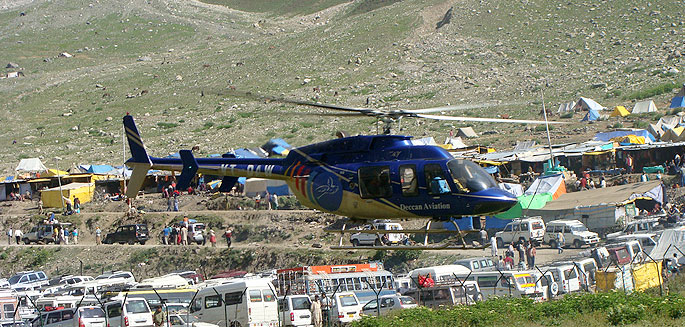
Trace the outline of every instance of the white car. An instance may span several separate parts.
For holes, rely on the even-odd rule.
[[[311,300],[307,295],[288,295],[278,300],[279,312],[281,316],[280,320],[282,321],[284,326],[311,326],[312,322],[311,311],[310,312]]]
[[[597,233],[589,231],[585,225],[578,220],[555,220],[548,223],[547,222],[546,231],[544,235],[543,242],[553,248],[557,248],[558,242],[558,233],[562,233],[564,242],[561,247],[572,245],[576,248],[580,248],[584,245],[595,246],[599,243],[599,237]]]
[[[515,219],[506,225],[504,229],[495,234],[497,245],[499,248],[503,248],[505,244],[520,242],[527,242],[531,240],[542,243],[545,231],[545,225],[543,220],[539,217],[531,217],[533,218]]]
[[[126,298],[125,305],[122,305],[122,301],[120,300],[109,302],[105,304],[105,310],[108,320],[108,327],[149,327],[153,326],[152,312],[146,300],[142,298]]]
[[[350,241],[353,246],[368,245],[372,245],[379,246],[383,243],[382,239],[385,234],[386,237],[386,245],[395,244],[400,244],[406,239],[406,235],[402,233],[390,233],[384,234],[382,231],[393,230],[403,230],[402,226],[398,223],[386,222],[381,220],[379,221],[374,221],[371,225],[367,225],[362,228],[366,231],[375,230],[379,230],[379,233],[355,233],[350,236]]]
[[[172,327],[218,327],[220,326],[210,323],[202,322],[195,316],[191,314],[175,313],[170,313],[168,322],[167,326]]]
[[[395,294],[387,295],[379,297],[378,301],[374,299],[365,304],[362,308],[362,314],[367,315],[374,316],[379,314],[382,315],[386,315],[392,311],[411,308],[417,307],[419,305],[417,303],[412,297]],[[380,302],[380,308],[378,303]]]
[[[334,294],[331,304],[331,318],[333,323],[341,325],[350,323],[351,322],[360,319],[361,305],[355,293],[351,292],[342,292]]]
[[[611,233],[606,236],[607,240],[610,240],[622,235],[636,234],[643,233],[657,233],[659,230],[659,218],[645,218],[632,221],[627,224],[622,231]]]

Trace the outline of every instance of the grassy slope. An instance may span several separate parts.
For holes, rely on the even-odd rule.
[[[26,78],[0,81],[3,95],[0,136],[8,142],[16,138],[18,144],[0,149],[1,169],[10,170],[21,157],[42,156],[49,159],[56,155],[66,159],[64,165],[75,163],[116,163],[121,161],[121,117],[126,111],[135,114],[149,148],[157,155],[198,144],[204,153],[221,153],[232,147],[260,145],[270,137],[279,136],[297,145],[328,139],[336,129],[365,134],[374,131],[373,119],[318,117],[298,114],[315,110],[263,103],[216,94],[228,85],[272,95],[282,94],[362,107],[369,96],[385,101],[377,105],[427,106],[491,101],[535,101],[544,83],[549,106],[584,95],[594,96],[607,106],[626,102],[625,96],[637,90],[684,79],[682,75],[668,76],[658,72],[668,66],[683,68],[679,61],[665,62],[666,48],[679,40],[671,32],[683,34],[684,6],[677,2],[654,3],[650,8],[639,2],[599,2],[595,5],[497,1],[483,4],[473,1],[456,2],[452,23],[435,32],[433,27],[452,2],[384,1],[379,9],[367,1],[347,2],[332,0],[287,2],[261,1],[214,1],[238,10],[189,2],[133,1],[125,6],[103,3],[89,7],[87,1],[70,0],[57,3],[45,2],[0,13],[0,62],[18,62],[24,69]],[[440,136],[457,124],[437,122],[407,122],[403,134]],[[500,109],[520,118],[538,118],[539,105],[519,105]],[[477,131],[497,129],[516,133],[523,127],[480,124]],[[343,6],[321,12],[321,17],[302,16],[339,3]],[[494,116],[493,109],[483,109],[464,114]],[[500,144],[505,140],[495,135],[479,142]],[[75,54],[74,58],[56,58],[63,50]],[[610,88],[591,88],[592,83],[606,82]],[[179,127],[161,128],[159,122],[177,123]],[[667,94],[655,98],[662,103],[671,96]],[[144,90],[149,91],[140,97],[126,98]],[[152,61],[135,61],[142,56],[149,56]],[[316,95],[311,88],[320,87],[321,93]],[[79,132],[68,130],[79,125]],[[303,86],[304,77],[312,81]]]

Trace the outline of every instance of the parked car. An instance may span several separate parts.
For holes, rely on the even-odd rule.
[[[580,280],[582,288],[588,291],[590,290],[590,288],[596,284],[596,271],[598,270],[598,266],[596,262],[593,258],[585,258],[574,262],[579,269],[579,272],[581,272]]]
[[[41,223],[36,226],[32,227],[30,231],[24,234],[21,239],[23,243],[27,244],[36,243],[45,244],[52,243],[59,244],[60,240],[53,235],[55,227],[59,226],[63,228],[72,224],[70,223],[46,224]]]
[[[406,293],[407,296],[410,296],[418,302],[418,304],[429,308],[440,308],[444,306],[465,305],[471,305],[484,299],[477,282],[472,280],[462,282],[464,284],[455,284],[443,285],[419,289],[414,289]]]
[[[381,315],[385,315],[393,311],[404,309],[413,308],[418,306],[417,302],[413,298],[409,296],[405,296],[396,294],[390,295],[384,295],[379,297],[378,301],[374,299],[366,303],[362,308],[362,314],[367,315],[375,316],[379,314]],[[378,305],[380,301],[380,306]]]
[[[546,227],[546,231],[543,238],[543,243],[548,244],[553,248],[557,248],[558,242],[557,237],[558,233],[562,233],[564,237],[564,243],[561,247],[572,245],[576,248],[581,248],[583,245],[594,246],[599,243],[599,237],[597,233],[589,231],[585,225],[578,220],[555,220],[547,223]]]
[[[606,235],[607,240],[613,239],[617,237],[622,235],[626,235],[644,233],[657,233],[660,229],[659,218],[645,218],[639,219],[627,223],[625,227],[621,231],[612,233]]]
[[[124,225],[120,226],[113,232],[107,234],[103,241],[104,244],[112,244],[116,243],[123,244],[127,243],[131,245],[139,243],[143,246],[149,238],[148,228],[146,224],[133,224],[131,225]]]
[[[353,246],[368,245],[374,245],[379,246],[383,243],[382,241],[384,234],[386,237],[386,245],[403,243],[406,238],[406,235],[401,233],[390,233],[386,234],[380,233],[363,233],[355,233],[350,236],[350,241]],[[403,230],[402,226],[398,223],[387,222],[383,220],[375,220],[372,224],[364,226],[362,229],[366,231],[373,230],[385,231],[386,230]]]
[[[121,279],[123,283],[135,283],[135,278],[131,272],[125,271],[109,271],[100,275],[95,278],[96,281],[101,280],[110,280],[117,279],[115,280]]]
[[[280,316],[280,320],[283,324],[283,326],[312,326],[312,319],[310,310],[311,302],[310,298],[306,295],[288,295],[280,298],[279,297],[278,304]]]
[[[607,244],[606,247],[612,257],[612,259],[619,264],[635,263],[642,262],[645,258],[641,244],[641,242],[637,240],[633,240],[624,242]],[[624,249],[626,254],[622,254]]]
[[[631,234],[618,236],[608,241],[610,245],[614,243],[621,243],[629,241],[636,241],[640,242],[642,249],[648,253],[658,244],[659,235],[652,233],[640,233],[638,234]]]
[[[520,219],[516,219],[506,225],[504,229],[495,234],[496,240],[498,247],[502,248],[505,244],[522,241],[527,242],[531,240],[538,243],[543,241],[545,230],[545,223],[539,216],[537,217],[526,218]]]
[[[152,312],[146,300],[142,298],[126,298],[124,304],[123,300],[117,300],[105,303],[105,312],[108,320],[108,327],[146,327],[153,326]]]
[[[334,295],[331,302],[331,318],[333,323],[338,325],[347,324],[355,320],[360,319],[361,305],[357,297],[354,292],[341,292]]]
[[[170,313],[168,322],[167,326],[170,327],[220,327],[217,325],[200,321],[196,316],[189,314],[180,313],[176,312],[177,313]]]
[[[42,313],[40,317],[36,317],[31,323],[32,327],[105,327],[106,325],[105,314],[101,307],[95,306],[84,306],[77,308],[70,308],[50,311]]]
[[[497,268],[491,257],[476,257],[474,258],[470,258],[457,260],[452,264],[465,266],[475,272],[478,271],[493,271],[497,269]]]
[[[206,228],[205,224],[204,223],[200,223],[194,222],[196,223],[189,223],[188,226],[188,234],[190,238],[190,240],[188,241],[194,242],[199,245],[203,244],[205,242],[203,233]]]
[[[550,271],[559,287],[559,294],[564,294],[581,291],[581,285],[579,269],[573,262],[556,262],[545,267],[539,268],[544,272]]]
[[[48,278],[46,274],[42,271],[24,271],[16,274],[8,279],[11,288],[17,291],[22,291],[38,289],[43,286],[48,284]]]

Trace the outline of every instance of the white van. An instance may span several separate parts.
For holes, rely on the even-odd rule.
[[[435,266],[415,269],[409,272],[408,276],[412,281],[411,287],[414,288],[418,287],[417,283],[420,275],[424,277],[429,274],[435,283],[436,284],[456,282],[458,275],[462,282],[464,277],[471,273],[472,270],[462,265],[442,265],[440,266]]]
[[[279,322],[277,302],[272,283],[266,279],[256,278],[254,279],[237,279],[227,280],[220,284],[199,290],[190,308],[190,312],[197,316],[200,321],[215,324],[219,326],[252,326],[277,327]]]
[[[555,220],[547,223],[546,227],[546,231],[544,235],[543,242],[553,248],[557,248],[558,242],[557,237],[558,233],[562,233],[564,238],[564,243],[561,247],[572,245],[576,248],[581,248],[583,245],[594,246],[599,243],[599,237],[597,233],[589,231],[585,225],[578,220]]]
[[[331,304],[330,315],[331,313],[331,321],[335,324],[340,325],[347,324],[353,321],[360,319],[361,315],[360,316],[362,306],[354,292],[342,292],[334,294]]]
[[[311,311],[310,312],[311,300],[307,295],[288,295],[284,297],[281,297],[278,301],[278,306],[280,314],[280,319],[283,326],[311,326],[312,322]]]
[[[36,317],[32,322],[32,327],[106,327],[105,313],[100,307],[94,306],[85,306],[85,307],[62,309],[42,313],[40,317]]]
[[[457,260],[452,264],[458,265],[462,265],[470,269],[475,272],[476,271],[493,271],[497,270],[497,268],[491,257],[476,257],[474,258],[470,258]]]
[[[542,272],[550,271],[553,275],[555,280],[558,284],[560,286],[559,291],[560,294],[564,294],[581,291],[581,285],[578,268],[573,262],[558,262],[546,267],[541,268]]]
[[[538,282],[533,274],[529,271],[493,271],[491,272],[473,272],[468,278],[468,280],[474,280],[478,283],[480,290],[485,300],[495,297],[501,297],[505,296],[516,297],[524,297],[533,299],[536,303],[544,300],[546,291]],[[459,277],[466,278],[467,274]]]
[[[589,291],[591,287],[596,284],[596,272],[598,268],[596,261],[592,258],[586,258],[574,262],[578,268],[581,275],[580,277],[581,287],[587,291]]]
[[[35,302],[36,307],[41,311],[46,311],[47,308],[73,308],[79,306],[80,302],[80,306],[95,305],[99,304],[96,298],[92,296],[76,296],[64,295],[62,296],[50,296],[38,298]]]
[[[531,240],[538,243],[543,241],[545,230],[545,223],[540,216],[531,218],[515,219],[506,225],[504,229],[495,234],[497,245],[499,248],[503,248],[505,244],[518,242],[522,241],[527,242]]]
[[[107,327],[140,327],[153,326],[152,314],[149,306],[146,300],[142,298],[126,298],[125,304],[121,304],[123,300],[117,300],[105,303],[105,309],[108,325]]]
[[[445,306],[466,305],[471,305],[484,299],[477,282],[471,280],[469,281],[465,281],[461,284],[444,285],[419,289],[415,289],[405,294],[417,300],[418,304],[430,308],[437,309]]]

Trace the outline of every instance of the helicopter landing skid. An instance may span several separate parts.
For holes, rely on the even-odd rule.
[[[346,229],[347,223],[343,224],[342,230],[333,230],[327,229],[326,232],[333,233],[340,233],[339,245],[335,246],[331,246],[330,249],[335,250],[367,250],[371,249],[378,250],[444,250],[467,249],[466,242],[463,237],[470,232],[466,231],[461,231],[458,225],[452,220],[455,230],[439,229],[430,229],[431,224],[434,220],[430,219],[422,229],[408,230],[382,230],[374,229],[366,230]],[[381,234],[399,234],[424,234],[423,243],[417,243],[405,245],[384,245],[380,243]],[[377,238],[375,244],[369,246],[355,245],[343,245],[345,234],[350,234],[355,233],[376,234]],[[429,244],[428,239],[430,234],[457,234],[457,240],[448,240],[435,244]],[[483,247],[476,248],[470,247],[468,249],[482,249]],[[455,244],[458,240],[462,244]]]

